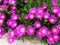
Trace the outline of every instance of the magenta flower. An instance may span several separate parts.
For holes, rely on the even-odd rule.
[[[24,19],[28,19],[28,15],[25,14],[24,17]]]
[[[14,42],[16,39],[16,37],[8,37],[7,41],[9,42],[7,43],[11,43],[10,44]]]
[[[7,8],[7,6],[5,5],[3,5],[1,6],[2,10],[6,10]]]
[[[54,41],[57,42],[59,41],[59,35],[55,35],[57,34],[53,35]]]
[[[16,4],[16,0],[9,0],[9,4],[14,5]]]
[[[26,30],[26,28],[24,24],[22,24],[16,27],[17,36],[21,37],[22,36],[25,34]]]
[[[54,34],[58,34],[59,32],[59,31],[55,25],[54,27],[51,28],[53,29],[51,29]]]
[[[52,0],[52,5],[57,5],[57,0]]]
[[[29,25],[27,28],[26,33],[30,35],[33,35],[35,30],[34,27],[33,27]]]
[[[0,34],[0,38],[2,38],[2,34]]]
[[[53,24],[57,22],[57,18],[56,17],[52,15],[52,16],[49,17],[49,21],[52,25]]]
[[[48,37],[47,42],[50,44],[54,44],[54,40],[53,36],[49,36],[51,37]]]
[[[17,20],[18,19],[18,15],[16,14],[12,14],[11,16],[11,20]]]
[[[11,29],[9,29],[8,33],[8,37],[15,37],[15,32]]]
[[[4,28],[2,27],[0,27],[0,34],[4,34]]]
[[[59,7],[57,6],[53,6],[51,9],[53,13],[57,14],[59,10]]]
[[[49,12],[45,12],[44,15],[44,16],[45,19],[49,19],[50,15],[50,13]]]
[[[41,27],[40,30],[43,36],[46,36],[47,34],[48,28],[44,26],[45,27]]]
[[[44,9],[45,9],[49,6],[47,4],[43,4],[42,7]]]
[[[16,10],[16,6],[14,4],[11,8],[12,10]]]
[[[10,13],[14,14],[12,13],[15,13],[15,10],[11,9],[10,12]]]
[[[3,1],[1,0],[0,0],[1,3]]]
[[[5,19],[5,14],[4,13],[0,13],[0,19]]]
[[[51,30],[48,30],[47,32],[47,36],[48,38],[51,34],[52,36],[52,34]]]
[[[4,22],[4,20],[2,19],[0,19],[0,26],[2,26]]]
[[[10,20],[9,18],[6,23],[8,26],[11,26],[12,22],[11,18]]]
[[[36,13],[35,17],[39,19],[42,19],[43,18],[43,14],[41,13]]]
[[[44,12],[44,9],[42,7],[38,7],[40,8],[37,8],[37,13],[41,13],[40,14]]]
[[[41,22],[37,21],[34,22],[34,27],[36,28],[40,28],[41,26]]]
[[[59,24],[56,26],[59,31],[60,31],[60,24]]]
[[[17,26],[17,22],[16,21],[12,21],[11,26],[11,28],[15,28]]]
[[[28,15],[29,20],[30,19],[34,19],[34,14],[30,13]]]
[[[24,0],[24,3],[27,3],[27,0]]]
[[[4,0],[4,2],[2,3],[7,4],[8,2],[8,0]]]
[[[39,38],[43,38],[45,36],[43,36],[41,31],[39,29],[36,33],[36,36]]]
[[[36,8],[34,7],[32,8],[30,8],[29,13],[35,14],[34,13],[36,12]]]

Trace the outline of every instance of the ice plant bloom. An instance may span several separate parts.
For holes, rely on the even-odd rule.
[[[28,19],[28,15],[25,14],[24,17],[24,19]]]
[[[60,31],[60,24],[59,24],[56,26],[59,31]]]
[[[17,20],[18,19],[18,15],[16,14],[12,14],[11,16],[11,20]]]
[[[2,26],[4,22],[4,20],[2,19],[0,19],[0,26]]]
[[[0,34],[4,34],[4,28],[2,27],[0,27]]]
[[[44,4],[43,3],[42,8],[46,9],[48,6],[47,4]]]
[[[46,36],[47,34],[48,28],[44,26],[40,28],[40,30],[43,36]]]
[[[53,29],[51,29],[54,34],[58,34],[59,32],[58,28],[55,26],[53,27],[51,28]]]
[[[7,4],[8,2],[8,0],[4,0],[4,2],[2,3]]]
[[[41,26],[41,22],[37,21],[34,22],[34,27],[36,28],[40,28]]]
[[[36,13],[35,17],[39,19],[42,19],[43,18],[43,14],[41,13]]]
[[[34,7],[32,8],[30,8],[29,13],[33,13],[33,15],[36,11],[36,8]]]
[[[18,37],[19,36],[20,37],[24,35],[26,31],[26,28],[24,24],[20,24],[20,25],[16,27],[16,32]]]
[[[8,26],[11,26],[12,22],[11,18],[10,20],[9,18],[6,23]]]
[[[59,41],[59,35],[55,35],[57,34],[53,35],[54,41],[57,42]]]
[[[12,10],[16,10],[16,6],[14,4],[11,8]]]
[[[1,3],[2,0],[0,0]]]
[[[16,0],[9,0],[9,4],[14,5],[16,4]]]
[[[27,0],[24,0],[24,3],[27,3]]]
[[[17,22],[16,21],[12,21],[11,26],[11,28],[15,28],[17,26]]]
[[[29,25],[27,28],[26,33],[30,35],[33,35],[35,30],[34,27],[33,27]]]
[[[48,30],[47,32],[47,36],[48,38],[51,34],[52,36],[52,34],[51,30]]]
[[[34,14],[30,13],[28,15],[29,20],[30,19],[34,19]]]
[[[50,13],[48,12],[44,12],[44,15],[43,15],[45,19],[48,19],[50,17]]]
[[[9,29],[8,33],[8,37],[15,37],[15,32],[11,29]]]
[[[16,37],[8,37],[8,39],[7,40],[9,44],[13,43],[16,39]]]
[[[51,15],[49,18],[49,22],[52,24],[56,23],[57,19],[55,16]]]
[[[57,14],[59,10],[59,7],[57,6],[53,6],[51,9],[53,13]]]
[[[10,12],[11,14],[15,13],[15,10],[11,9],[10,8]]]
[[[4,13],[0,13],[0,19],[5,19],[5,14]]]
[[[52,5],[54,5],[52,6],[57,5],[57,0],[52,0]]]
[[[0,38],[2,38],[2,34],[0,34]]]
[[[54,44],[54,40],[53,36],[49,36],[51,37],[48,37],[47,42],[50,44]]]
[[[39,29],[36,33],[36,36],[39,38],[43,38],[43,36],[40,30]]]
[[[41,7],[40,7],[38,8],[37,9],[37,13],[43,13],[44,11],[45,10]]]

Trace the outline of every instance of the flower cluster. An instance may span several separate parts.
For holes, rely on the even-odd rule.
[[[0,5],[0,12],[1,10],[0,17],[0,38],[1,38],[5,31],[5,29],[3,27],[4,20],[7,18],[6,14],[3,13],[5,12],[2,12],[8,10],[9,15],[10,15],[8,20],[6,22],[7,26],[9,27],[8,32],[8,38],[7,39],[8,43],[12,43],[13,42],[19,37],[21,37],[25,35],[26,34],[31,35],[29,36],[37,35],[35,36],[39,39],[43,39],[41,38],[46,37],[47,38],[47,42],[50,44],[54,44],[54,43],[59,41],[60,39],[59,40],[60,35],[59,37],[60,31],[60,24],[58,24],[54,26],[51,27],[53,28],[49,28],[48,26],[41,24],[43,23],[39,20],[43,20],[43,19],[48,21],[49,24],[53,25],[58,21],[59,18],[60,20],[60,8],[57,4],[57,0],[52,0],[52,5],[51,10],[52,14],[51,15],[49,11],[45,11],[48,9],[48,4],[44,3],[41,7],[36,7],[38,8],[34,7],[30,8],[27,15],[26,13],[24,16],[25,21],[26,20],[30,20],[31,21],[35,19],[36,19],[33,23],[33,25],[28,25],[26,28],[25,24],[22,24],[22,23],[18,25],[17,19],[18,21],[19,19],[18,13],[17,15],[16,12],[16,7],[17,9],[16,4],[16,0],[3,0],[5,1],[0,0],[0,2],[4,2]],[[27,0],[24,0],[24,3],[27,3]],[[9,6],[8,7],[8,5],[9,5]],[[9,8],[10,8],[10,9],[9,10]],[[31,23],[31,22],[30,21],[30,23]],[[50,26],[51,25],[49,25],[49,26]]]

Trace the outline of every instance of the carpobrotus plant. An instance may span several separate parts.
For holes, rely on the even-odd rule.
[[[24,37],[28,39],[32,39],[37,38],[41,40],[41,41],[45,41],[43,43],[45,42],[49,44],[55,44],[53,45],[57,44],[55,45],[59,44],[60,40],[59,38],[60,36],[60,9],[59,4],[60,6],[59,1],[60,0],[0,0],[0,39],[3,35],[3,34],[7,33],[8,35],[7,39],[8,43],[12,43],[13,42],[17,39],[20,38],[18,39],[23,38],[24,38]]]

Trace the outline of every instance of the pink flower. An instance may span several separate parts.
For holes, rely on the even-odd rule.
[[[41,26],[41,22],[37,21],[34,22],[34,27],[36,28],[40,28]]]
[[[27,28],[26,33],[30,35],[33,35],[35,30],[34,27],[33,27],[29,25]]]
[[[16,4],[16,0],[9,0],[9,4],[14,5]]]
[[[18,15],[16,14],[12,14],[11,16],[11,20],[17,20],[18,19]]]
[[[18,26],[17,25],[16,30],[17,36],[21,37],[22,36],[25,34],[26,30],[26,28],[24,24],[22,24]]]
[[[49,22],[52,24],[56,23],[57,22],[57,18],[55,16],[51,15],[49,18]]]
[[[34,8],[30,8],[29,13],[33,13],[33,15],[36,11],[36,8],[32,7]]]
[[[47,4],[44,4],[43,3],[42,8],[46,9],[48,6]]]

